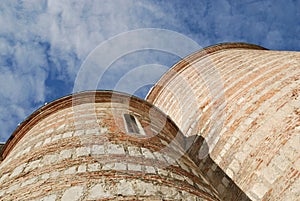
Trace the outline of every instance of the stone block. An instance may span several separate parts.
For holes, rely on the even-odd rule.
[[[217,186],[217,188],[218,192],[222,194],[224,193],[225,189],[224,185],[220,184]]]
[[[41,178],[44,180],[46,180],[50,178],[50,177],[49,173],[43,173],[45,174],[41,175]]]
[[[166,155],[164,155],[164,157],[169,164],[171,165],[178,166],[176,163],[176,160],[170,156]]]
[[[122,179],[124,180],[120,180],[117,185],[117,190],[118,194],[124,195],[126,196],[135,195],[135,192],[131,183],[132,182]]]
[[[154,155],[153,154],[149,149],[141,147],[143,148],[141,148],[142,154],[143,154],[145,158],[151,159],[155,159]]]
[[[46,138],[43,144],[44,145],[49,144],[51,141],[51,137],[47,137],[49,138]]]
[[[232,179],[234,175],[234,173],[231,169],[227,168],[226,171],[227,176]]]
[[[150,166],[145,166],[145,169],[146,173],[155,174],[156,172],[154,167]]]
[[[283,174],[282,173],[275,165],[271,164],[270,165],[264,168],[261,172],[262,177],[263,177],[271,184],[273,184],[278,177],[281,177],[279,176]]]
[[[33,177],[33,178],[27,180],[21,184],[21,187],[32,184],[33,183],[37,180],[37,177]]]
[[[51,195],[49,195],[43,198],[42,201],[56,201],[57,195],[53,194]]]
[[[44,142],[41,141],[37,142],[35,146],[34,145],[35,148],[40,147],[43,143]]]
[[[82,165],[78,166],[78,171],[76,172],[81,173],[86,172],[87,169],[86,164],[80,164]]]
[[[70,188],[65,191],[61,199],[61,201],[75,201],[80,200],[80,198],[83,194],[83,190],[85,189],[81,186],[74,186]]]
[[[18,189],[20,185],[21,184],[14,184],[16,185],[12,185],[7,189],[6,193],[10,193]]]
[[[125,154],[125,151],[122,145],[118,144],[108,144],[108,150],[107,148],[108,154]]]
[[[93,145],[91,149],[91,154],[94,155],[103,155],[105,152],[104,145]]]
[[[37,160],[33,161],[29,163],[28,164],[24,171],[27,172],[38,167],[40,165],[41,161],[42,160]]]
[[[229,165],[228,168],[230,168],[236,175],[240,169],[240,165],[238,161],[234,159]]]
[[[90,155],[90,148],[88,147],[80,147],[76,149],[76,157],[79,157],[86,156]]]
[[[278,154],[276,155],[275,155],[271,162],[271,164],[273,164],[277,166],[281,171],[285,171],[291,164],[291,163],[288,158],[283,155],[284,154]]]
[[[226,188],[227,186],[228,188],[228,186],[230,182],[230,180],[225,177],[223,177],[222,182]]]
[[[167,171],[163,169],[158,168],[157,171],[158,169],[158,174],[163,176],[168,177],[168,171]]]
[[[74,174],[76,171],[76,166],[71,167],[67,168],[64,172],[64,174]]]
[[[46,131],[45,132],[46,135],[51,134],[54,130],[55,129],[51,128]]]
[[[141,151],[140,153],[140,148],[138,147],[128,147],[129,155],[132,156],[138,157],[142,156]]]
[[[59,156],[55,154],[51,155],[45,155],[43,159],[42,160],[42,164],[47,165],[55,163],[58,161]]]
[[[142,166],[138,164],[128,164],[128,170],[133,171],[142,171]]]
[[[185,177],[185,179],[189,184],[193,186],[194,184],[194,183],[189,177]]]
[[[112,197],[112,193],[110,192],[110,188],[106,188],[102,185],[104,184],[98,184],[94,186],[89,190],[88,196],[88,200],[95,200],[99,199]]]
[[[1,183],[7,179],[9,174],[10,173],[5,173],[7,174],[3,174],[0,179],[0,183]]]
[[[11,175],[10,174],[10,178],[14,177],[20,174],[24,169],[27,164],[25,163],[23,164],[22,164],[14,169]]]
[[[260,199],[263,198],[263,197],[268,190],[268,186],[267,188],[264,184],[260,183],[256,183],[253,187],[251,191],[256,195],[258,195],[256,196]]]
[[[100,164],[98,163],[94,163],[92,164],[88,164],[88,171],[91,172],[99,171],[101,168]]]
[[[132,181],[135,183],[134,188],[137,195],[157,195],[157,191],[156,186],[155,186],[151,183],[147,183],[143,181],[137,180],[136,181]]]
[[[87,135],[95,134],[99,134],[100,133],[98,128],[93,128],[95,129],[88,129],[85,131]],[[97,125],[96,125],[97,127],[99,126]]]
[[[64,133],[62,137],[63,138],[67,138],[72,137],[73,132],[71,131]]]
[[[84,130],[76,130],[73,135],[75,136],[79,136],[84,135]]]
[[[102,169],[107,170],[112,170],[123,171],[127,170],[127,164],[125,163],[111,163],[109,164],[105,164]]]
[[[102,170],[113,170],[114,166],[114,163],[106,163],[108,164],[105,164],[102,166]]]
[[[159,152],[153,152],[153,153],[157,159],[158,160],[162,162],[166,162],[165,158],[164,158],[163,154],[162,154]]]
[[[182,162],[178,162],[179,166],[184,170],[187,172],[190,172],[190,170],[187,165]]]
[[[50,178],[54,178],[59,176],[60,174],[60,172],[58,171],[53,171],[55,172],[51,172],[49,175]]]
[[[57,135],[52,138],[52,142],[54,142],[61,139],[62,138],[62,134],[58,134],[60,135]]]
[[[59,155],[59,160],[62,160],[67,159],[72,157],[72,154],[73,150],[71,149],[67,149],[69,150],[62,150]]]

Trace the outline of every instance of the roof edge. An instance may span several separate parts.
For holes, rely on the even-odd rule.
[[[117,103],[128,103],[130,106],[134,103],[141,103],[145,106],[151,108],[155,108],[162,115],[166,116],[167,119],[178,131],[179,129],[175,123],[165,114],[158,108],[145,100],[140,98],[123,92],[119,92],[110,90],[97,90],[93,91],[85,91],[72,94],[62,97],[51,102],[41,107],[35,111],[22,122],[14,131],[10,137],[5,144],[0,147],[0,162],[6,158],[6,157],[14,147],[32,127],[36,125],[39,121],[60,110],[79,105],[87,103],[114,102]]]
[[[197,59],[201,59],[203,57],[216,52],[221,51],[232,49],[243,49],[264,50],[269,50],[261,46],[253,44],[241,42],[225,42],[227,43],[222,43],[206,47],[200,50],[189,55],[178,62],[169,69],[150,90],[146,96],[145,100],[152,102],[159,93],[164,85],[178,72],[183,69],[189,64]]]

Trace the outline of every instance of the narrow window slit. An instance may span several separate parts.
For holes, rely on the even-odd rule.
[[[138,134],[145,135],[144,131],[139,121],[132,115],[128,114],[124,114],[123,116],[124,116],[125,121],[127,129],[127,130],[129,133],[133,133]]]

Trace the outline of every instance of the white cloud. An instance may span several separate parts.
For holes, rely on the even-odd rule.
[[[119,79],[114,88],[114,90],[125,92],[129,94],[133,94],[139,89],[145,86],[149,85],[153,85],[157,82],[159,77],[166,72],[169,68],[165,66],[158,64],[148,64],[146,65],[142,65],[128,71]],[[134,82],[132,81],[135,80]]]
[[[101,42],[119,33],[132,29],[142,27],[149,27],[153,26],[152,20],[163,15],[158,7],[154,6],[147,2],[117,1],[113,2],[109,1],[48,1],[7,1],[1,2],[0,9],[0,51],[0,85],[1,83],[0,95],[1,99],[0,104],[0,137],[7,138],[17,124],[33,111],[33,108],[43,104],[46,100],[46,94],[54,98],[51,87],[60,87],[54,83],[50,88],[45,83],[49,80],[61,80],[69,84],[74,80],[81,63],[92,49],[93,49]],[[70,91],[61,93],[70,93]],[[4,123],[8,121],[8,118],[10,123]]]

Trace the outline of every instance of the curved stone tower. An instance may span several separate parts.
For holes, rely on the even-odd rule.
[[[240,43],[227,43],[206,48],[185,58],[170,69],[151,90],[146,99],[168,115],[177,125],[185,135],[189,137],[193,136],[193,145],[190,145],[189,154],[199,166],[205,168],[213,176],[215,170],[206,166],[205,158],[209,152],[214,162],[253,200],[297,200],[300,196],[300,52],[272,51],[258,46]],[[200,148],[199,135],[205,139],[206,144]]]
[[[125,94],[107,91],[96,91],[76,94],[61,98],[37,110],[20,125],[5,144],[2,150],[2,161],[0,165],[0,200],[41,200],[45,201],[60,200],[66,201],[111,199],[124,200],[220,200],[214,188],[209,184],[193,161],[186,155],[183,148],[185,143],[184,137],[173,122],[157,108],[143,100]]]
[[[147,96],[148,102],[122,93],[107,91],[95,91],[79,93],[61,98],[40,108],[25,120],[15,131],[4,145],[0,144],[0,200],[138,200],[230,200],[234,201],[263,200],[297,200],[300,196],[300,52],[271,51],[255,45],[240,43],[227,43],[206,48],[185,58],[168,71],[152,89]]]

